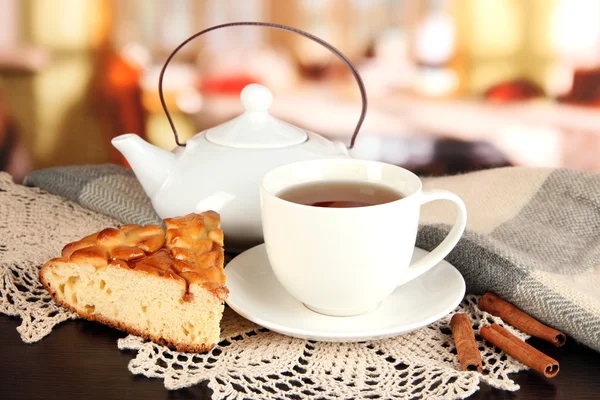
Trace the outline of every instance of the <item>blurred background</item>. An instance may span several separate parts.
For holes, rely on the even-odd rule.
[[[297,27],[321,37],[343,52],[357,66],[365,82],[369,99],[368,113],[354,150],[355,157],[380,160],[407,167],[422,175],[452,174],[505,165],[564,167],[600,173],[600,3],[596,0],[0,0],[0,166],[18,181],[32,169],[74,164],[125,163],[110,144],[111,137],[133,132],[168,150],[176,145],[159,101],[157,89],[159,71],[171,51],[189,36],[212,25],[236,21],[268,21]],[[247,83],[256,82],[269,86],[275,96],[271,112],[280,118],[330,138],[348,142],[360,113],[360,93],[347,68],[331,53],[303,37],[288,32],[258,27],[234,27],[208,33],[182,49],[166,71],[164,87],[167,104],[184,139],[240,114],[239,92]]]

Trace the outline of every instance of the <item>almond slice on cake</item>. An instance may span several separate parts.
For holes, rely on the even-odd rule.
[[[50,260],[40,269],[39,278],[45,288],[57,302],[86,319],[100,322],[171,347],[180,351],[203,352],[210,350],[219,340],[221,318],[228,293],[223,266],[223,233],[220,227],[220,217],[216,212],[209,211],[199,214],[191,214],[181,217],[165,219],[166,232],[159,225],[125,225],[118,228],[108,228],[65,246],[61,257]]]

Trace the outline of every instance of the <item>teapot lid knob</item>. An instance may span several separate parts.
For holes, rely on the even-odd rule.
[[[265,86],[258,84],[248,84],[241,92],[240,96],[241,102],[246,111],[251,112],[266,112],[272,104],[273,98],[271,91]]]
[[[280,120],[270,114],[268,110],[273,101],[272,92],[266,87],[259,84],[249,84],[241,91],[240,98],[245,112],[237,117],[222,124],[206,131],[205,136],[208,141],[222,146],[251,149],[266,149],[281,148],[300,144],[308,140],[308,133],[300,128]]]

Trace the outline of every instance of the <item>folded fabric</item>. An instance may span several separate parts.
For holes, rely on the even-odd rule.
[[[600,175],[563,169],[544,169],[511,167],[447,177],[425,179],[425,189],[447,189],[459,195],[466,202],[468,213],[467,230],[457,246],[446,259],[460,270],[466,281],[468,293],[481,294],[486,291],[493,291],[534,317],[600,352],[600,216]],[[113,165],[96,165],[52,168],[33,172],[25,180],[25,185],[34,186],[77,202],[87,208],[111,216],[125,223],[159,223],[160,219],[153,210],[150,202],[132,173],[125,168]],[[431,251],[449,231],[454,213],[451,205],[445,202],[435,202],[423,206],[417,246]]]
[[[112,217],[127,224],[161,224],[162,220],[155,212],[150,201],[132,171],[122,166],[111,164],[72,166],[51,168],[34,171],[24,178],[23,185],[38,187],[50,193],[61,196],[76,202],[86,208]]]

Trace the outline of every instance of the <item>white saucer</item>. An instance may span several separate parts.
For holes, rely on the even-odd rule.
[[[280,284],[272,272],[263,243],[237,256],[226,266],[227,284],[230,292],[227,303],[232,309],[250,321],[276,332],[286,335],[306,339],[335,342],[372,340],[385,338],[408,332],[427,325],[443,317],[456,308],[465,295],[465,282],[460,273],[449,262],[443,261],[419,277],[395,290],[376,310],[363,315],[348,317],[332,317],[313,312],[289,294]],[[428,252],[416,247],[413,260],[423,257]]]

